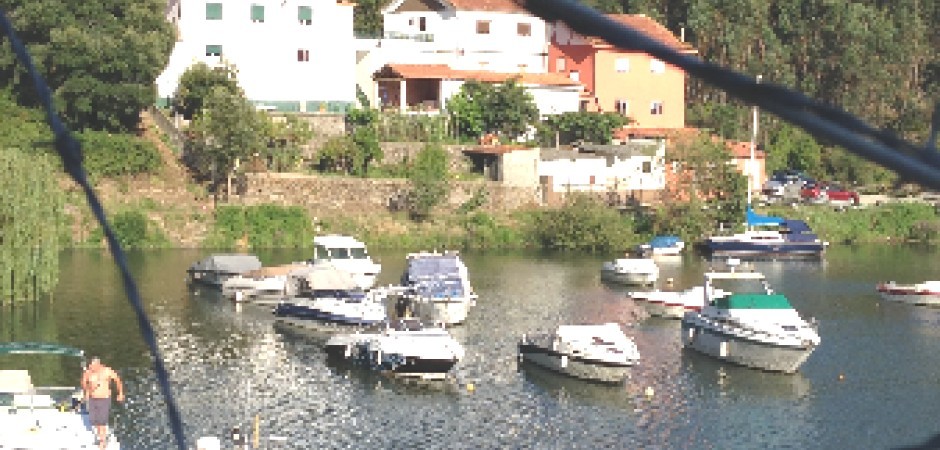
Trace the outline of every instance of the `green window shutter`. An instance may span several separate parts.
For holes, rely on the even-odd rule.
[[[222,20],[222,3],[206,3],[206,20]]]
[[[264,22],[264,6],[260,5],[253,4],[251,7],[251,20],[254,22]]]
[[[221,56],[222,52],[222,45],[206,45],[206,56]]]
[[[309,6],[298,6],[298,20],[304,24],[309,25],[312,20],[312,8]]]

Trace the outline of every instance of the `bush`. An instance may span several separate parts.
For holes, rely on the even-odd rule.
[[[533,235],[543,248],[557,250],[585,250],[593,252],[602,251],[621,251],[637,243],[632,220],[623,216],[617,211],[609,208],[592,198],[584,195],[574,195],[561,209],[542,211],[536,215],[533,225]]]
[[[114,134],[98,131],[86,131],[76,135],[82,145],[85,169],[90,176],[113,177],[117,176],[156,172],[161,166],[161,158],[154,144],[132,135]]]
[[[294,206],[286,207],[269,205],[243,207],[237,206],[225,206],[217,209],[216,220],[204,246],[212,248],[231,248],[236,246],[239,241],[247,237],[248,243],[252,248],[304,248],[312,246],[313,228],[310,218],[303,208]]]
[[[117,213],[110,220],[111,226],[120,245],[126,249],[159,248],[169,246],[169,240],[159,228],[153,227],[146,215],[140,210],[130,210]],[[99,226],[89,237],[89,242],[95,244],[100,243],[104,237],[103,231]]]

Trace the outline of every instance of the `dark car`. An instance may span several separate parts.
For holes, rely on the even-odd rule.
[[[856,191],[848,190],[836,184],[822,183],[805,184],[801,192],[801,197],[806,201],[820,203],[849,203],[853,205],[858,205],[860,201],[859,195]]]

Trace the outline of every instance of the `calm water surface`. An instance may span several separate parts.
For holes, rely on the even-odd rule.
[[[623,297],[626,290],[599,282],[599,268],[606,256],[511,254],[464,254],[472,282],[480,296],[465,325],[451,329],[467,350],[467,358],[456,367],[454,382],[417,386],[367,372],[328,364],[322,346],[329,334],[295,330],[274,323],[269,309],[249,306],[238,309],[207,290],[191,295],[184,283],[184,270],[208,251],[152,251],[129,255],[169,370],[190,443],[205,435],[224,436],[236,423],[246,428],[258,415],[264,448],[772,448],[888,448],[922,443],[940,429],[940,310],[881,302],[873,290],[877,281],[911,282],[939,278],[940,267],[933,249],[872,246],[832,248],[824,262],[765,262],[755,264],[803,315],[818,319],[823,343],[796,375],[771,374],[727,365],[681,349],[678,322],[646,317],[644,310]],[[62,280],[54,299],[0,313],[0,340],[51,340],[86,349],[117,369],[125,381],[129,400],[113,412],[117,430],[127,449],[161,449],[173,446],[146,348],[112,262],[104,251],[75,251],[62,254]],[[515,345],[520,333],[549,329],[560,323],[593,323],[619,321],[641,350],[642,363],[626,386],[603,386],[577,381],[517,363]],[[38,372],[37,383],[77,383],[77,368],[62,361],[45,359],[29,368]],[[661,267],[682,288],[698,283],[706,263],[689,254],[682,262]],[[404,267],[404,252],[380,252],[383,284],[396,281]],[[303,252],[267,252],[259,255],[267,265],[304,259]],[[23,362],[6,358],[0,367]],[[654,396],[643,395],[652,386]]]

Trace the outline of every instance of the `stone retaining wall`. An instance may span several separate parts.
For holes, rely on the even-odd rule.
[[[246,175],[240,183],[239,195],[232,196],[229,200],[230,204],[252,205],[269,204],[302,206],[313,212],[320,210],[340,211],[352,214],[361,214],[374,212],[378,209],[390,211],[399,210],[404,207],[404,199],[410,189],[407,179],[364,179],[348,177],[280,173],[253,173]],[[485,181],[458,181],[453,183],[446,207],[455,208],[470,199],[481,187],[486,189],[487,199],[483,206],[483,210],[498,211],[507,211],[540,205],[541,193],[538,188],[505,186],[500,183]]]

